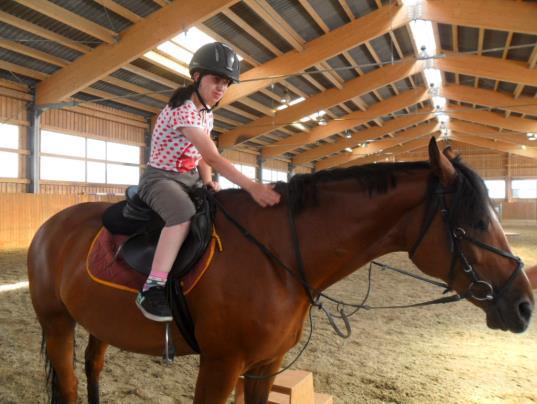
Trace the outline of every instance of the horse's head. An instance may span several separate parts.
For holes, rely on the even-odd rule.
[[[429,145],[429,155],[432,171],[432,177],[429,186],[427,202],[420,231],[410,251],[410,257],[418,267],[427,273],[445,280],[450,287],[485,311],[487,318],[487,324],[490,328],[522,332],[527,328],[534,305],[534,300],[530,285],[522,269],[522,262],[512,254],[503,230],[492,207],[484,182],[474,171],[462,164],[449,148],[440,153],[433,137]]]

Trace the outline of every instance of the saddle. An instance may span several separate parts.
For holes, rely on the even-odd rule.
[[[211,193],[207,188],[197,188],[188,193],[196,208],[196,213],[191,219],[190,231],[172,267],[167,284],[167,293],[174,320],[185,339],[195,352],[200,352],[199,346],[194,335],[194,325],[181,286],[181,281],[196,265],[211,242],[213,231],[213,225],[216,209]],[[141,200],[137,193],[139,187],[131,186],[126,189],[126,200],[114,204],[105,211],[102,218],[104,227],[112,234],[128,236],[126,240],[120,247],[116,255],[136,271],[145,275],[149,274],[161,230],[164,226],[164,222],[157,213]]]
[[[103,215],[103,226],[112,234],[129,236],[123,244],[118,251],[118,256],[126,262],[132,269],[145,275],[149,275],[158,240],[164,223],[160,216],[141,200],[137,192],[138,186],[129,186],[126,191],[126,200],[117,203],[108,208]],[[188,194],[196,207],[196,213],[191,220],[190,232],[181,248],[172,268],[171,274],[178,278],[184,277],[200,258],[208,246],[211,239],[215,208],[208,196],[210,191],[205,188],[196,188]]]

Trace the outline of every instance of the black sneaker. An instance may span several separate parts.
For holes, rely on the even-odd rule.
[[[145,291],[138,293],[136,300],[136,304],[146,318],[159,322],[168,322],[172,321],[172,314],[166,298],[166,291],[164,286],[154,286]]]

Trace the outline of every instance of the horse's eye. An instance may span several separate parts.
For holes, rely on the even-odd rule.
[[[486,231],[488,227],[488,225],[486,221],[481,219],[475,224],[474,228],[481,231]]]

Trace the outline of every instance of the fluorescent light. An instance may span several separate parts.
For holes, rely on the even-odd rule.
[[[299,123],[292,123],[291,125],[296,128],[303,131],[307,131],[308,130],[303,124]]]
[[[537,133],[533,133],[529,132],[531,133],[527,133],[528,140],[533,141],[537,140]]]
[[[447,103],[446,98],[438,96],[434,96],[432,97],[433,101],[433,105],[435,109],[440,110],[444,109]]]
[[[429,87],[441,88],[442,84],[442,79],[441,75],[440,70],[439,70],[435,68],[428,68],[423,70]]]
[[[443,113],[438,113],[436,116],[438,120],[441,124],[446,124],[450,119],[449,115],[447,115]]]
[[[418,52],[419,57],[430,57],[435,55],[437,48],[436,44],[432,25],[431,21],[423,20],[412,20],[409,24]]]
[[[144,56],[156,62],[173,70],[186,77],[190,77],[189,69],[185,66],[175,62],[153,51],[148,51]]]
[[[300,119],[300,122],[306,122],[311,120],[315,120],[320,118],[326,114],[326,111],[322,110],[319,111],[314,113],[310,115],[304,117]]]
[[[418,4],[422,2],[424,0],[402,0],[402,3],[407,6],[413,6]]]
[[[348,147],[347,146],[344,150],[347,152],[349,152],[349,153],[353,151],[352,148]]]
[[[305,98],[303,97],[299,97],[295,99],[290,101],[288,104],[283,104],[277,107],[276,106],[276,110],[282,110],[288,108],[288,106],[291,106],[299,103],[305,100]]]

